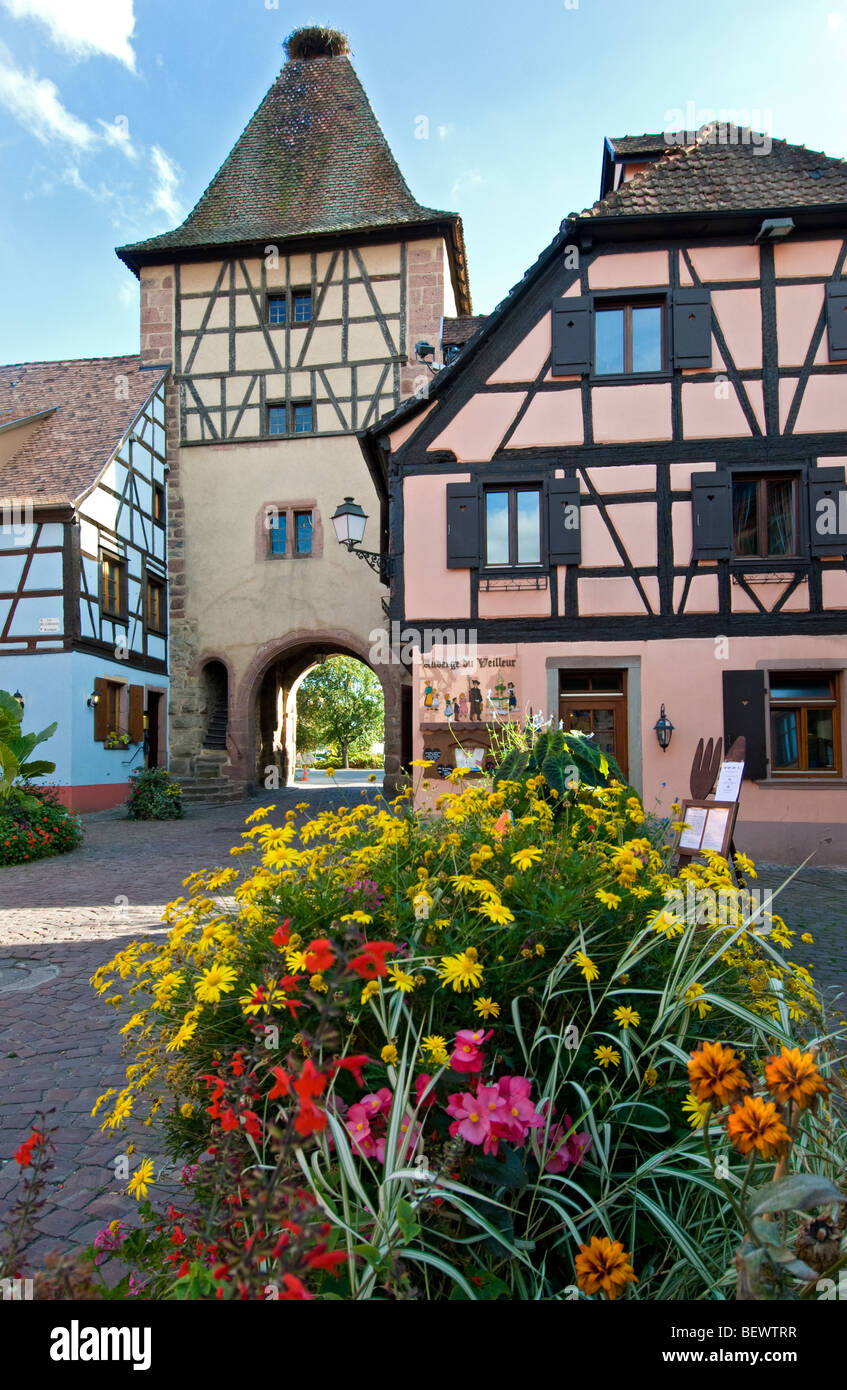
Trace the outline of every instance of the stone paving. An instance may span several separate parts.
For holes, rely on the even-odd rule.
[[[199,868],[230,864],[229,849],[239,842],[245,816],[260,804],[259,799],[219,808],[191,809],[183,822],[128,822],[119,810],[85,817],[85,845],[73,854],[0,870],[0,1222],[15,1198],[20,1172],[12,1154],[29,1133],[36,1111],[51,1111],[56,1160],[37,1228],[39,1235],[28,1251],[30,1274],[51,1248],[87,1245],[112,1218],[132,1219],[136,1202],[125,1195],[126,1178],[116,1178],[114,1161],[133,1142],[132,1169],[143,1155],[155,1159],[158,1196],[173,1190],[174,1172],[168,1168],[158,1132],[138,1122],[115,1134],[101,1132],[90,1108],[107,1087],[123,1085],[122,1041],[113,1009],[93,993],[88,981],[98,965],[111,958],[126,939],[167,931],[160,919],[165,903],[181,894],[184,877]],[[262,799],[278,806],[271,822],[278,823],[288,808],[308,799],[318,808],[359,802],[361,789],[335,791],[298,786]]]
[[[115,1216],[130,1220],[136,1204],[124,1194],[125,1180],[115,1178],[114,1161],[130,1141],[136,1144],[133,1167],[140,1156],[151,1156],[165,1181],[155,1191],[166,1192],[174,1173],[163,1172],[164,1154],[156,1131],[138,1124],[117,1136],[102,1133],[89,1111],[100,1093],[124,1081],[119,1034],[113,1009],[91,991],[88,981],[97,966],[111,957],[126,938],[165,931],[160,919],[164,904],[182,892],[182,880],[193,870],[232,862],[227,851],[238,842],[245,816],[259,804],[259,800],[212,809],[193,809],[182,823],[129,823],[119,811],[87,816],[85,846],[71,855],[0,870],[0,1221],[11,1204],[20,1171],[12,1157],[39,1109],[54,1110],[56,1163],[30,1255],[30,1270],[55,1246],[84,1245]],[[792,927],[813,933],[814,946],[798,946],[794,958],[812,968],[832,1007],[847,1012],[842,995],[847,995],[847,870],[804,868],[780,894],[774,906]],[[262,799],[277,804],[274,822],[299,801],[310,800],[316,808],[359,801],[362,789],[329,790],[298,786]],[[771,866],[761,868],[755,886],[777,890],[792,871]]]

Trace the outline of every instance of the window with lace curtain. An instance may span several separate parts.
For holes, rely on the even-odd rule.
[[[797,519],[798,475],[783,473],[734,475],[732,482],[733,552],[735,558],[772,559],[796,557],[799,552]]]

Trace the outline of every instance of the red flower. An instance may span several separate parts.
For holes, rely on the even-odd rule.
[[[288,1273],[283,1275],[284,1292],[280,1294],[280,1301],[287,1300],[295,1300],[304,1301],[313,1299],[313,1295],[310,1294],[301,1280],[292,1274]]]
[[[327,1125],[327,1119],[326,1112],[316,1107],[308,1100],[302,1104],[295,1121],[295,1129],[301,1136],[305,1137],[325,1129]]]
[[[398,948],[394,943],[382,941],[364,943],[360,954],[350,960],[349,967],[366,980],[378,978],[386,974],[385,954],[389,952],[395,952]]]
[[[309,971],[313,973],[320,973],[327,969],[334,963],[335,957],[328,939],[320,938],[313,941],[306,949],[306,960]]]
[[[244,1127],[248,1134],[255,1140],[260,1140],[262,1133],[262,1129],[261,1122],[256,1114],[251,1110],[245,1110],[242,1115]]]
[[[318,1071],[310,1059],[306,1059],[299,1078],[293,1082],[293,1087],[301,1103],[310,1103],[312,1098],[321,1094],[325,1089],[327,1079],[325,1075]]]
[[[287,947],[290,937],[289,925],[291,920],[287,917],[284,922],[278,927],[271,939],[272,943],[281,949]]]
[[[240,1053],[236,1053],[232,1061],[232,1072],[234,1076],[238,1076],[242,1075],[245,1069],[245,1063]]]
[[[37,1130],[34,1130],[29,1137],[16,1151],[14,1155],[15,1161],[22,1167],[29,1166],[32,1162],[32,1152],[34,1148],[38,1147],[44,1142],[43,1137]]]
[[[232,1107],[228,1107],[222,1114],[222,1127],[224,1131],[238,1130],[239,1126],[238,1119]]]
[[[367,1055],[353,1055],[336,1060],[333,1064],[333,1070],[349,1070],[360,1087],[365,1085],[362,1071],[363,1067],[369,1064],[371,1060]]]
[[[270,1100],[289,1095],[291,1088],[290,1076],[279,1066],[273,1067],[273,1074],[276,1079],[274,1086],[269,1093],[268,1098]]]
[[[185,1277],[190,1271],[190,1263],[188,1260],[184,1260],[177,1271],[177,1277]]]
[[[346,1252],[341,1250],[331,1251],[326,1251],[318,1247],[317,1251],[308,1257],[307,1264],[310,1269],[326,1269],[335,1277],[340,1276],[340,1267],[346,1263],[347,1257]]]

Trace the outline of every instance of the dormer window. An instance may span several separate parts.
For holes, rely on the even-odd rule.
[[[639,301],[630,303],[595,303],[595,345],[594,370],[596,375],[618,375],[662,372],[664,365],[664,305],[662,301],[645,302]]]

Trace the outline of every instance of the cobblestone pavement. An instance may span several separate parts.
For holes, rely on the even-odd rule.
[[[133,823],[117,811],[86,817],[86,844],[74,854],[0,871],[0,1220],[11,1204],[20,1170],[11,1156],[28,1133],[36,1110],[53,1108],[57,1160],[29,1256],[34,1270],[51,1247],[89,1244],[96,1232],[115,1217],[130,1219],[134,1208],[114,1170],[116,1156],[134,1141],[138,1156],[152,1156],[161,1176],[165,1157],[156,1131],[139,1125],[118,1135],[101,1133],[90,1111],[98,1094],[124,1080],[119,1035],[113,1010],[95,996],[87,982],[97,966],[112,956],[125,938],[164,931],[160,918],[164,904],[182,892],[182,880],[193,870],[231,862],[227,851],[238,842],[245,816],[259,804],[259,800],[213,809],[194,809],[182,823]],[[832,1004],[847,987],[847,870],[806,868],[781,892],[774,906],[792,927],[813,933],[814,946],[798,946],[794,958],[810,965]],[[359,802],[361,789],[335,790],[297,786],[264,799],[276,803],[275,823],[295,803],[308,800],[316,807]],[[767,865],[754,885],[776,891],[792,871]],[[168,1190],[168,1173],[158,1193]]]
[[[162,1143],[155,1130],[140,1123],[114,1134],[102,1133],[89,1112],[100,1093],[123,1082],[120,1034],[113,1009],[94,994],[88,982],[97,966],[111,958],[127,938],[165,932],[160,919],[164,904],[183,893],[182,880],[195,869],[230,864],[229,849],[238,843],[245,816],[260,804],[259,799],[219,808],[191,810],[183,822],[128,822],[120,811],[86,816],[84,847],[70,855],[0,870],[0,1222],[14,1201],[21,1171],[12,1156],[29,1133],[36,1110],[52,1110],[56,1161],[37,1225],[38,1236],[28,1251],[29,1273],[39,1268],[48,1250],[89,1244],[97,1232],[117,1216],[130,1221],[136,1204],[124,1194],[125,1180],[116,1177],[115,1160],[131,1141],[136,1147],[130,1167],[142,1156],[151,1156],[164,1183],[155,1190],[161,1195],[171,1189],[175,1174],[167,1171]],[[307,799],[318,808],[359,802],[361,789],[335,791],[296,786],[262,799],[278,808],[271,821],[278,823],[289,807]]]

